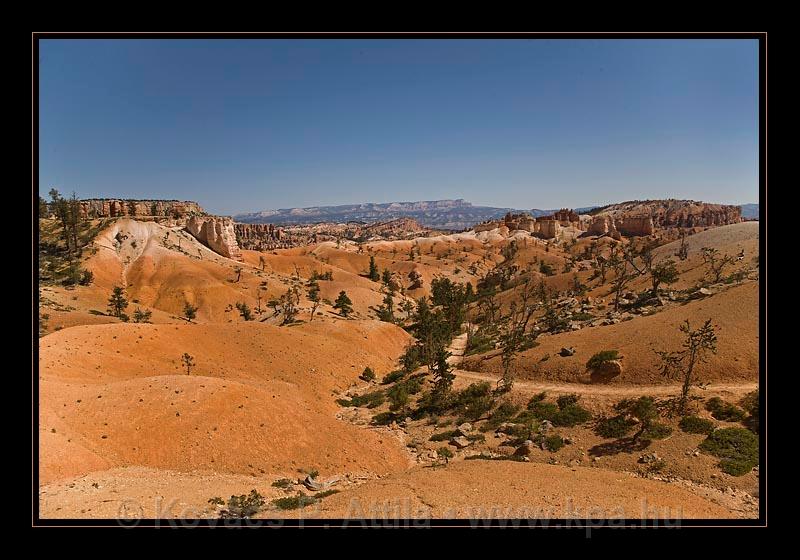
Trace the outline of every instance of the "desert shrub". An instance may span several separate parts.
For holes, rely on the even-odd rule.
[[[600,436],[606,438],[620,438],[630,433],[636,424],[634,420],[628,418],[624,415],[616,415],[616,416],[604,418],[599,421],[595,427],[595,433]]]
[[[476,420],[491,410],[494,405],[494,400],[491,396],[491,385],[487,382],[483,382],[471,384],[455,395],[453,409],[465,419]]]
[[[329,496],[340,492],[340,490],[334,489],[329,489],[317,493],[313,495],[314,500],[319,500]]]
[[[402,370],[396,370],[391,372],[384,376],[382,380],[382,384],[390,384],[395,382],[403,378],[407,374],[408,373]]]
[[[138,306],[133,315],[134,322],[139,323],[149,323],[151,319],[152,313],[150,310],[141,310]]]
[[[571,427],[588,422],[593,418],[590,412],[577,404],[573,404],[562,409],[553,417],[551,421],[555,426],[564,427]]]
[[[743,420],[743,424],[749,429],[757,433],[759,430],[759,392],[758,389],[746,395],[740,402],[741,407],[748,412],[749,416]]]
[[[287,488],[293,485],[293,481],[289,479],[285,478],[282,478],[275,481],[271,484],[271,486],[279,488]]]
[[[450,439],[457,436],[459,432],[456,430],[447,431],[443,432],[435,433],[429,438],[429,441],[434,441],[434,442],[451,440]]]
[[[682,418],[679,424],[681,430],[687,433],[708,435],[714,430],[715,426],[713,421],[695,416],[687,416]]]
[[[617,360],[619,357],[617,350],[604,350],[595,354],[588,360],[586,365],[587,369],[595,369],[601,367],[605,363],[611,361]]]
[[[81,271],[80,279],[78,281],[79,284],[85,286],[90,285],[94,279],[94,275],[92,271],[85,269]]]
[[[449,448],[445,447],[439,447],[436,452],[438,457],[442,459],[447,460],[453,458],[454,454],[453,453]]]
[[[591,413],[577,404],[580,397],[574,394],[565,395],[558,398],[556,404],[544,401],[545,393],[540,393],[532,398],[528,404],[528,410],[539,420],[548,420],[555,426],[570,427],[583,423],[588,422],[592,417]]]
[[[574,321],[585,321],[589,320],[594,319],[594,315],[584,312],[575,312],[577,313],[573,313],[571,319]]]
[[[392,412],[384,412],[378,414],[373,417],[372,421],[374,425],[380,425],[378,426],[388,425],[397,420],[398,418],[396,414]]]
[[[228,501],[226,508],[220,512],[220,517],[225,518],[248,518],[259,512],[265,503],[264,498],[254,489],[247,495],[231,496]],[[216,497],[209,500],[209,503],[213,505],[222,505],[223,499]]]
[[[490,325],[482,326],[473,334],[469,337],[465,355],[472,355],[487,352],[495,348],[496,340],[498,334],[496,325],[491,324]]]
[[[551,452],[555,452],[559,450],[564,447],[565,443],[562,437],[558,434],[555,434],[544,437],[544,443],[547,450]]]
[[[468,441],[475,442],[484,443],[486,439],[484,434],[478,434],[480,433],[476,434],[472,434],[465,436]]]
[[[748,413],[752,415],[757,415],[759,408],[759,391],[760,390],[756,389],[743,397],[739,403],[742,408]]]
[[[279,498],[272,501],[273,505],[282,510],[290,510],[303,508],[316,502],[315,497],[305,495],[303,492],[299,492],[296,496]]]
[[[390,411],[397,411],[405,407],[408,403],[410,399],[409,394],[404,384],[397,384],[390,389],[387,393],[387,396],[390,402]]]
[[[715,419],[723,421],[737,422],[742,421],[745,417],[745,412],[740,408],[717,397],[713,397],[706,402],[706,410],[712,413],[712,415]]]
[[[376,377],[376,376],[373,370],[368,366],[367,366],[359,377],[361,379],[365,381],[373,381]]]
[[[544,261],[540,261],[539,272],[547,276],[555,275],[555,271],[553,267],[549,264]]]
[[[719,466],[724,472],[733,476],[741,476],[751,471],[759,463],[759,439],[757,435],[747,429],[736,427],[716,429],[699,445],[700,449],[721,459]]]
[[[672,428],[664,424],[653,422],[646,427],[642,433],[642,437],[646,439],[664,439],[672,433]]]
[[[356,395],[349,399],[337,399],[337,404],[344,407],[360,407],[375,408],[385,402],[385,395],[383,391],[373,391],[375,392],[366,393],[362,395]]]
[[[519,411],[520,407],[510,402],[506,401],[498,406],[492,413],[489,419],[481,428],[482,431],[487,431],[495,429],[503,423],[508,421],[516,415]]]

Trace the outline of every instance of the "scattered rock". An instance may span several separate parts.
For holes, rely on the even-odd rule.
[[[515,450],[514,455],[517,456],[528,456],[533,452],[534,448],[534,443],[530,440],[526,440]]]
[[[457,427],[456,431],[459,436],[466,436],[470,434],[472,432],[473,428],[471,424],[467,422],[463,423]]]
[[[538,432],[542,434],[546,433],[552,429],[553,427],[553,423],[548,420],[543,420],[540,424],[538,430]]]
[[[451,438],[450,444],[460,449],[468,447],[472,442],[465,437],[461,436]]]
[[[559,355],[563,357],[566,357],[574,355],[576,351],[575,351],[574,347],[567,348],[563,347],[562,347],[560,351]]]
[[[646,453],[639,457],[639,462],[646,464],[654,463],[659,461],[662,459],[654,452],[650,453]]]

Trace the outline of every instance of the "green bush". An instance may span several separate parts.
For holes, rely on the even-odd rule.
[[[451,440],[450,439],[458,434],[457,430],[444,431],[446,432],[434,433],[429,439],[429,441],[434,441],[434,442]]]
[[[369,382],[369,381],[373,381],[376,377],[376,376],[373,370],[368,366],[367,366],[359,377],[362,380]]]
[[[272,504],[276,506],[278,509],[285,510],[300,509],[317,502],[316,497],[308,496],[301,492],[299,492],[297,496],[279,498],[272,501]]]
[[[287,488],[293,485],[294,484],[292,480],[286,478],[282,478],[275,481],[271,484],[273,487],[282,488]]]
[[[574,314],[573,312],[571,319],[574,321],[585,321],[590,320],[596,318],[592,314],[584,312],[575,312]]]
[[[588,360],[586,365],[587,369],[595,369],[601,367],[605,362],[613,361],[619,359],[618,350],[604,350],[595,354]]]
[[[740,402],[741,407],[748,412],[749,416],[743,420],[743,424],[752,431],[757,433],[759,430],[759,391],[758,389],[746,395]]]
[[[664,439],[672,433],[672,428],[664,424],[653,422],[642,432],[642,437],[646,439]]]
[[[565,443],[562,437],[556,434],[544,437],[544,441],[546,449],[551,452],[556,452],[564,447]]]
[[[759,462],[759,437],[749,430],[737,427],[716,429],[699,445],[700,449],[721,459],[719,465],[723,472],[735,476],[741,476],[751,471]]]
[[[576,394],[567,394],[569,395],[564,395],[557,398],[556,402],[559,409],[563,409],[569,406],[574,405],[578,402],[580,397]]]
[[[406,374],[406,372],[402,370],[396,370],[387,374],[382,380],[382,384],[390,384],[395,382],[403,378]]]
[[[715,419],[723,421],[738,422],[742,421],[745,417],[745,412],[738,407],[730,403],[724,401],[718,397],[713,397],[707,401],[705,409],[712,413],[712,415]]]
[[[627,418],[624,414],[601,419],[597,424],[595,428],[595,433],[600,436],[606,438],[620,438],[630,433],[636,424],[634,420]]]
[[[481,431],[488,431],[496,429],[503,423],[508,421],[516,415],[519,411],[520,407],[509,402],[505,401],[498,406],[492,413],[488,421],[481,427]]]
[[[231,496],[227,503],[227,507],[220,512],[220,517],[225,518],[248,518],[259,512],[265,503],[264,498],[254,489],[247,495]],[[215,505],[222,505],[223,499],[216,497],[209,500],[209,503]]]
[[[682,418],[679,424],[680,429],[686,433],[697,434],[703,434],[708,435],[714,430],[715,426],[713,421],[695,416],[687,416]]]
[[[388,425],[397,420],[398,418],[396,414],[392,412],[384,412],[373,416],[372,422],[376,425]]]
[[[474,383],[456,394],[453,408],[466,419],[471,420],[477,420],[492,409],[494,405],[494,400],[491,396],[491,385],[487,382]]]
[[[454,454],[453,453],[449,448],[445,447],[441,447],[436,450],[438,458],[445,459],[445,460],[453,458]]]
[[[347,407],[359,407],[376,408],[385,402],[385,395],[383,391],[376,391],[374,392],[366,393],[363,395],[358,395],[354,396],[350,399],[337,399],[336,401],[340,406]]]

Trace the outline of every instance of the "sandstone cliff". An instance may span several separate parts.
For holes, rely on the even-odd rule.
[[[232,219],[227,217],[205,216],[191,215],[187,221],[185,229],[202,243],[214,251],[223,256],[233,259],[238,260],[242,259],[241,251],[237,242]]]
[[[81,218],[102,218],[126,216],[135,217],[165,217],[180,218],[192,215],[206,215],[205,211],[198,203],[191,201],[165,200],[135,200],[113,199],[88,199],[80,201]]]

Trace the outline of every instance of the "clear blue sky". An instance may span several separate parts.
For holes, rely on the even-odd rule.
[[[758,44],[751,40],[42,40],[40,51],[40,194],[53,187],[83,197],[195,199],[211,212],[229,214],[295,206],[464,198],[476,204],[522,208],[572,207],[648,198],[686,198],[733,204],[758,202]]]

